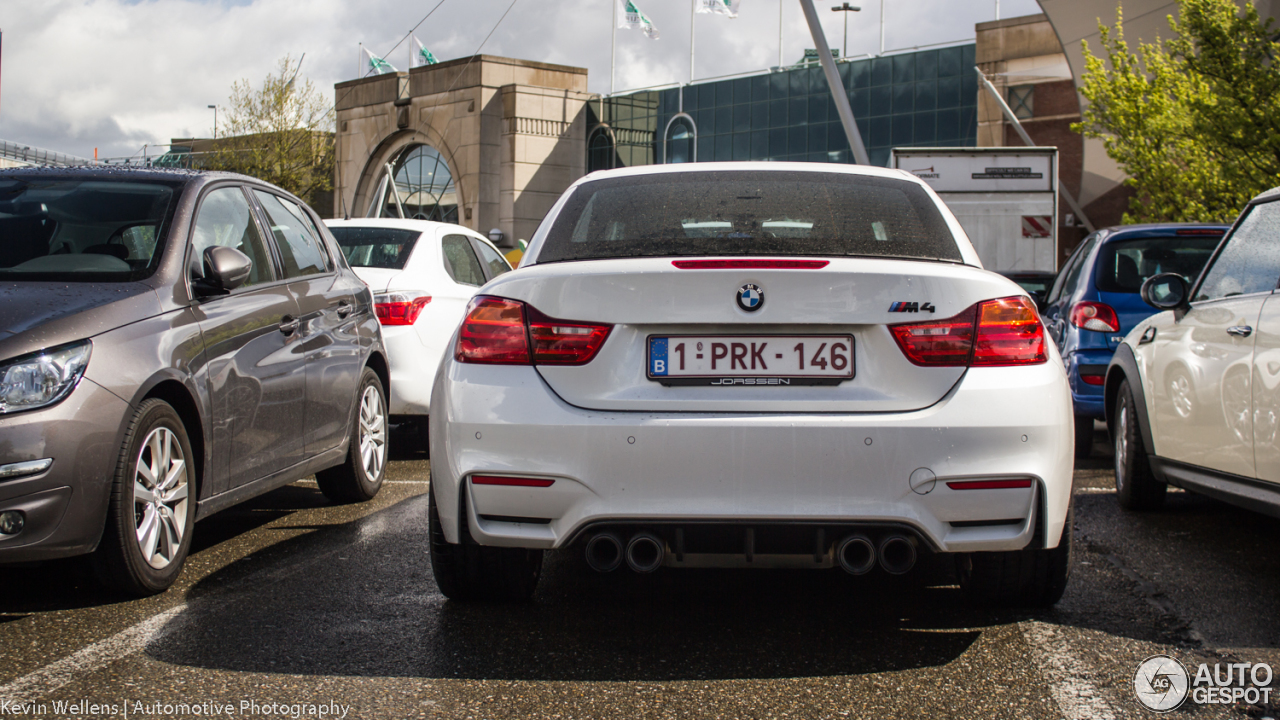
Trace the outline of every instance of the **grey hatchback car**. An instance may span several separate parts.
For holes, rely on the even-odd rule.
[[[370,500],[381,486],[387,453],[387,364],[370,291],[349,268],[335,242],[313,211],[286,191],[248,177],[216,172],[81,168],[0,170],[0,564],[90,554],[102,581],[137,596],[161,592],[176,580],[189,549],[195,522],[207,515],[314,473],[323,492],[334,501]]]

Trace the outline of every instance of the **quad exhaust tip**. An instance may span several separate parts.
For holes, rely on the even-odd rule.
[[[585,555],[588,566],[594,571],[603,573],[613,571],[620,566],[624,558],[624,553],[621,540],[615,533],[605,532],[592,536],[586,546]]]
[[[892,534],[883,538],[880,543],[877,552],[880,565],[887,572],[894,575],[904,574],[911,570],[916,562],[917,556],[916,544],[914,539],[900,534]]]
[[[634,535],[627,543],[625,555],[628,566],[637,573],[650,573],[661,567],[665,558],[665,543],[657,536],[648,532],[641,532]]]
[[[836,558],[840,567],[851,575],[863,575],[875,567],[877,559],[876,547],[867,536],[859,534],[854,534],[841,539],[836,548]]]

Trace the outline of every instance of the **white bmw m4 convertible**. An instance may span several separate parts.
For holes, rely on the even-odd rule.
[[[569,188],[539,226],[519,269],[488,282],[471,302],[437,375],[432,394],[430,520],[432,570],[447,598],[528,599],[536,586],[545,549],[572,549],[597,571],[695,567],[840,568],[850,573],[907,574],[923,554],[950,554],[963,590],[984,601],[1046,606],[1059,600],[1069,575],[1073,430],[1071,398],[1063,366],[1028,295],[1011,281],[986,270],[954,217],[924,182],[902,171],[854,166],[788,163],[698,163],[592,173]]]

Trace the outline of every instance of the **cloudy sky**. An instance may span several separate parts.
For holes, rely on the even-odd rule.
[[[0,0],[0,139],[86,157],[130,156],[175,137],[210,136],[214,115],[208,104],[225,104],[233,81],[246,78],[257,86],[283,56],[307,54],[301,72],[332,96],[334,83],[356,77],[359,42],[406,70],[411,40],[394,46],[429,12],[433,12],[414,34],[442,61],[482,52],[587,68],[592,92],[609,92],[611,0],[230,0]],[[777,65],[780,8],[784,62],[793,63],[812,42],[797,0],[742,0],[739,19],[699,14],[696,20],[696,77],[705,78]],[[661,39],[653,41],[634,29],[617,31],[616,87],[621,90],[689,80],[690,0],[634,0],[659,28]],[[886,0],[886,49],[891,49],[973,38],[975,23],[995,19],[997,0]],[[862,0],[863,12],[849,14],[848,54],[875,53],[879,47],[880,1]],[[842,14],[831,12],[831,0],[815,1],[832,47],[843,43]],[[999,0],[1001,18],[1040,12],[1035,0]]]

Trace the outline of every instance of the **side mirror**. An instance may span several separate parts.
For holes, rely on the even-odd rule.
[[[1189,307],[1189,288],[1186,280],[1181,274],[1169,272],[1156,275],[1149,278],[1142,284],[1140,291],[1141,298],[1148,304],[1160,310],[1169,310]]]
[[[204,277],[195,284],[201,295],[225,294],[242,285],[248,278],[252,269],[252,260],[242,252],[233,248],[222,246],[210,246],[203,251]]]

